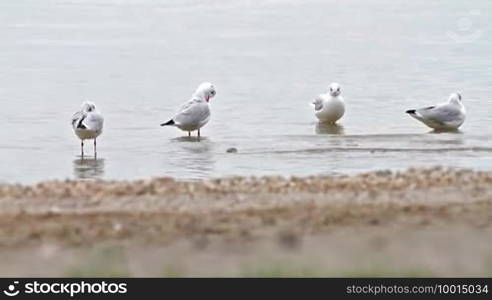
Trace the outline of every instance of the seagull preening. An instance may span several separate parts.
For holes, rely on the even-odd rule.
[[[184,131],[188,131],[188,136],[191,136],[191,132],[196,130],[199,138],[200,136],[200,128],[204,126],[209,121],[211,112],[210,111],[209,101],[216,95],[215,86],[211,83],[206,82],[199,85],[199,86],[192,96],[190,100],[182,105],[172,119],[165,123],[162,123],[161,126],[174,126]]]
[[[98,112],[94,103],[87,101],[81,105],[81,110],[76,112],[73,116],[71,122],[74,132],[78,136],[81,141],[81,157],[85,156],[84,155],[84,140],[90,139],[94,139],[94,157],[97,158],[96,139],[102,132],[104,120],[103,116]]]
[[[441,103],[433,106],[417,109],[408,110],[405,112],[414,118],[420,121],[429,127],[436,130],[456,130],[465,122],[466,112],[464,105],[462,103],[462,96],[458,93],[452,93],[447,102]]]
[[[329,123],[333,124],[343,116],[345,112],[345,106],[343,97],[341,95],[341,86],[337,83],[331,83],[329,87],[328,93],[322,94],[317,97],[313,102],[315,110],[315,114],[319,121],[323,123]]]

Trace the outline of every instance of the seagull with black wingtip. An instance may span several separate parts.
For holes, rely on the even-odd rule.
[[[462,96],[458,93],[454,93],[449,96],[448,101],[432,106],[426,107],[424,108],[407,110],[406,113],[433,129],[438,130],[456,130],[464,123],[466,116],[466,111],[462,101]]]
[[[184,131],[188,131],[188,136],[191,136],[191,131],[197,131],[198,138],[200,135],[200,130],[210,119],[211,112],[209,102],[216,94],[215,86],[212,83],[207,82],[200,84],[196,91],[192,95],[191,99],[182,105],[172,119],[166,122],[161,124],[161,126],[174,126]]]
[[[94,157],[97,158],[96,138],[102,133],[103,127],[104,119],[102,115],[96,108],[95,104],[89,101],[85,101],[82,105],[80,110],[75,113],[72,117],[71,123],[73,128],[74,132],[81,141],[81,157],[84,157],[84,140],[94,140]]]

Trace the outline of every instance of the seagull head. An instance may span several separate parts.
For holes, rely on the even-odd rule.
[[[211,83],[207,82],[203,82],[205,83],[200,84],[197,89],[193,95],[194,97],[207,101],[208,103],[210,99],[213,98],[216,94],[215,86]]]
[[[461,94],[457,93],[452,93],[449,97],[448,101],[450,102],[457,103],[461,103],[462,99],[462,98]]]
[[[336,83],[331,83],[329,86],[329,93],[332,97],[336,97],[340,95],[341,93],[341,88],[340,84]]]
[[[96,111],[96,107],[94,103],[89,101],[85,101],[82,105],[81,107],[82,111],[87,112],[91,112]]]

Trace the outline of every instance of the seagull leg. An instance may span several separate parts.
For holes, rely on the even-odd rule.
[[[96,139],[94,139],[94,140],[94,158],[97,159],[97,147],[96,144],[97,146]]]
[[[198,137],[200,137],[200,129],[198,129]]]
[[[84,156],[84,143],[82,139],[81,141],[81,158],[85,157]]]
[[[188,131],[188,136],[191,137],[191,133],[192,132]]]

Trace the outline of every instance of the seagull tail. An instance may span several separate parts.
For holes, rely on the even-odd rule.
[[[410,109],[412,110],[407,110],[406,113],[410,115],[412,117],[420,121],[425,123],[425,118],[415,109]]]
[[[168,122],[160,124],[160,126],[170,126],[175,124],[174,120],[170,119],[172,120],[169,120]]]

